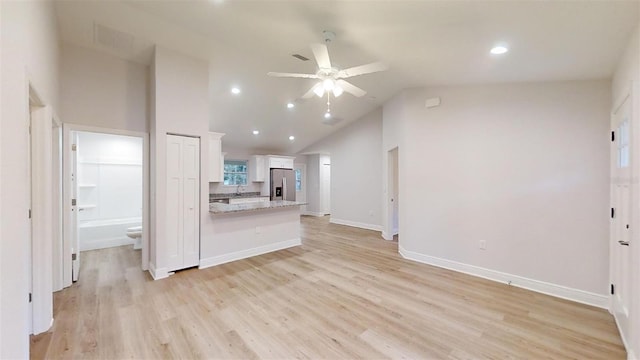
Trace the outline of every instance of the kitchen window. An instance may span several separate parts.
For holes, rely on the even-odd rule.
[[[224,185],[234,186],[239,185],[247,185],[247,180],[248,176],[247,169],[247,160],[224,160]]]

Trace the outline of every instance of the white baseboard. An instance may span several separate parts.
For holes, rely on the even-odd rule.
[[[231,253],[208,258],[200,260],[199,269],[203,269],[214,266],[259,255],[296,246],[301,245],[301,239],[299,238],[283,241],[250,249],[235,252]]]
[[[365,229],[377,231],[382,231],[382,226],[380,225],[370,224],[352,221],[333,218],[330,218],[330,223],[349,226]]]
[[[383,231],[381,233],[383,239],[389,241],[393,240],[393,235],[390,236],[387,232]]]
[[[169,273],[167,268],[156,268],[154,263],[150,262],[149,263],[149,272],[154,280],[158,280],[162,279],[167,278],[169,277]]]
[[[632,349],[627,348],[627,360],[638,360],[638,359]]]
[[[451,270],[483,278],[494,281],[508,284],[548,295],[602,308],[607,309],[609,304],[608,296],[598,294],[541,281],[471,265],[431,256],[407,250],[399,245],[399,252],[401,256],[407,259]]]
[[[301,215],[313,216],[320,217],[325,216],[325,214],[323,213],[308,211],[304,210],[306,211],[301,211]]]

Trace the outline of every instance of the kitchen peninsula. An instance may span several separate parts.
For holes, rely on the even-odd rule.
[[[262,254],[301,245],[300,230],[300,205],[306,205],[302,201],[265,201],[246,203],[230,204],[215,202],[210,203],[210,214],[213,218],[207,238],[202,238],[201,243],[199,268],[201,269]]]

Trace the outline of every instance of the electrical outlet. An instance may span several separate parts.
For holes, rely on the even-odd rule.
[[[255,234],[260,234],[261,232],[261,228],[258,226],[256,226],[255,229]]]
[[[486,241],[484,240],[480,240],[479,243],[479,249],[484,250],[486,250]]]

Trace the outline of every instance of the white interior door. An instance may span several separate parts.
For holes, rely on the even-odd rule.
[[[71,136],[72,140],[71,147],[71,174],[70,178],[71,190],[71,215],[70,219],[71,235],[71,242],[72,246],[71,250],[72,268],[72,281],[76,282],[79,278],[80,264],[80,247],[78,231],[78,206],[77,201],[78,187],[78,183],[77,179],[78,175],[77,171],[78,167],[77,165],[78,157],[78,137],[77,132],[72,132]]]
[[[633,194],[631,181],[632,139],[632,129],[630,99],[626,99],[613,115],[612,124],[614,134],[612,143],[611,194],[613,213],[611,231],[610,254],[612,290],[612,310],[622,337],[630,341],[629,333],[630,329],[629,313],[631,297],[631,285],[630,281],[631,267],[631,253],[630,248],[632,225],[632,218],[638,215],[633,213],[631,204]]]
[[[200,177],[199,154],[199,139],[173,135],[167,135],[167,190],[166,217],[166,233],[169,271],[176,270],[198,265],[199,259],[199,191]]]
[[[321,201],[322,205],[322,212],[326,215],[330,214],[331,212],[330,202],[331,166],[329,163],[323,163],[322,166],[322,195],[321,193],[322,199]]]

